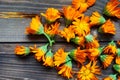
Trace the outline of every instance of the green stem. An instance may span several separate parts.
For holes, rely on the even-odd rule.
[[[50,46],[52,46],[52,45],[55,41],[50,39],[50,37],[45,33],[43,33],[49,41]]]

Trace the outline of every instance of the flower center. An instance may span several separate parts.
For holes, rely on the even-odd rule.
[[[89,68],[88,70],[87,68],[84,73],[84,75],[88,76],[90,72]]]

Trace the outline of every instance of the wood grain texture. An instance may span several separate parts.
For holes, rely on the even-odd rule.
[[[2,19],[1,17],[0,22],[0,80],[68,80],[58,75],[56,70],[53,68],[47,68],[42,65],[42,63],[38,63],[34,58],[34,55],[31,55],[25,58],[19,58],[18,56],[14,55],[14,49],[17,44],[23,45],[26,46],[31,46],[35,44],[40,45],[40,46],[46,44],[44,43],[48,42],[46,38],[43,36],[29,36],[25,35],[25,29],[29,24],[31,20],[30,18],[18,18]],[[33,14],[38,14],[41,12],[45,12],[45,11],[48,7],[52,7],[62,10],[62,7],[65,6],[70,5],[72,0],[0,0],[0,12],[9,12],[13,11],[18,12],[23,12]],[[91,33],[94,35],[98,35],[98,38],[100,42],[101,46],[102,46],[106,45],[109,41],[114,40],[120,40],[120,20],[114,18],[112,20],[115,24],[117,32],[114,36],[99,34],[96,28],[92,29]],[[55,37],[56,43],[53,45],[52,50],[53,52],[58,51],[56,50],[62,47],[65,48],[65,51],[68,51],[76,47],[77,46],[71,43],[66,43],[66,41],[58,36]],[[85,14],[87,15],[91,15],[92,12],[95,11],[102,13],[103,9],[103,8],[108,0],[95,0],[97,1],[95,5],[94,6],[89,8]],[[98,76],[100,80],[104,77],[112,73],[114,73],[112,69],[112,64],[108,69],[104,70],[102,70],[102,75],[100,76]],[[73,62],[73,68],[74,70],[78,70],[78,69],[75,62]],[[61,28],[65,27],[64,26],[64,20],[62,19],[60,19],[61,23]]]

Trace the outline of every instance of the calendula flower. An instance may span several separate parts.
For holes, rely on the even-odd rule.
[[[106,19],[105,21],[105,18],[96,11],[94,12],[93,12],[91,17],[90,18],[90,24],[91,26],[100,25],[104,23],[105,23]]]
[[[116,64],[120,64],[120,49],[118,47],[115,60]]]
[[[85,45],[86,49],[97,48],[99,47],[99,43],[97,39],[93,36],[90,34],[89,34],[85,36],[86,44]]]
[[[105,15],[115,17],[120,18],[120,6],[119,8],[120,3],[119,0],[110,0],[106,5],[104,9],[104,12],[103,12]]]
[[[59,70],[58,74],[62,75],[63,76],[69,78],[67,79],[72,78],[72,72],[73,74],[72,67],[72,63],[73,62],[69,61],[65,63],[61,66],[57,68]]]
[[[17,45],[14,51],[16,55],[25,56],[29,55],[30,51],[30,49],[28,47],[22,46]]]
[[[106,68],[110,65],[114,58],[112,55],[100,55],[100,59],[103,65],[104,70]]]
[[[105,54],[116,55],[117,50],[116,43],[115,45],[114,41],[111,41],[103,50],[103,51]]]
[[[40,18],[37,16],[33,18],[32,19],[29,27],[26,28],[26,33],[29,34],[34,34],[41,35],[41,34],[45,35],[48,40],[49,40],[50,46],[52,46],[52,44],[54,41],[55,40],[51,40],[49,36],[44,32],[44,28],[41,22],[40,23]]]
[[[63,37],[68,41],[66,42],[70,42],[71,37],[72,38],[75,38],[75,35],[73,27],[74,28],[73,26],[69,26],[68,28],[64,28],[63,31],[59,31],[59,35],[62,37]]]
[[[60,25],[60,23],[56,22],[56,23],[49,25],[46,24],[44,27],[44,30],[46,34],[53,38],[57,33],[58,35],[58,29]]]
[[[71,41],[78,45],[82,47],[84,47],[85,41],[85,40],[84,36],[78,37],[80,36],[75,36],[75,38],[72,38]]]
[[[43,65],[53,67],[54,66],[53,59],[53,53],[51,51],[51,49],[46,53],[44,63]]]
[[[68,7],[63,7],[63,12],[65,19],[66,26],[70,25],[74,19],[75,20],[77,18],[78,18],[82,15],[79,13],[80,12],[70,6],[66,6]]]
[[[116,74],[112,74],[102,79],[103,80],[117,80],[117,75]]]
[[[69,61],[70,60],[71,60],[69,57],[67,52],[63,52],[65,51],[61,48],[54,54],[54,65],[58,67],[59,66],[64,63]]]
[[[101,47],[97,48],[87,49],[86,52],[88,54],[88,58],[92,61],[95,61],[100,55],[102,53],[103,47]]]
[[[69,56],[75,60],[76,61],[82,64],[86,61],[87,57],[86,50],[80,50],[80,47],[76,48],[78,49],[74,49],[69,52]]]
[[[56,21],[57,19],[61,18],[61,14],[57,9],[53,8],[49,8],[47,9],[45,14],[43,13],[40,14],[43,16],[44,16],[48,24],[49,24]]]
[[[101,74],[101,72],[99,66],[95,65],[97,64],[97,61],[95,61],[91,62],[93,61],[90,62],[86,65],[81,67],[80,71],[78,73],[78,79],[76,80],[98,80],[98,78],[94,75],[97,74],[97,75]]]
[[[36,44],[34,47],[30,47],[31,51],[31,52],[35,53],[35,59],[40,62],[40,61],[44,61],[45,58],[44,57],[45,53],[46,55],[47,49],[48,44],[45,45],[37,48]]]
[[[88,21],[89,21],[89,17],[87,16],[82,15],[80,19],[75,19],[75,21],[73,21],[74,31],[78,36],[84,36],[90,33],[90,29]]]
[[[114,70],[118,72],[119,74],[120,72],[120,64],[114,64],[113,66]]]
[[[114,24],[113,21],[112,23],[110,19],[108,20],[99,28],[99,32],[102,33],[106,33],[114,35],[116,33],[116,29]]]

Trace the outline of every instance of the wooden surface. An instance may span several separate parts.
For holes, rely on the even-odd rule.
[[[20,58],[14,55],[14,49],[17,43],[25,46],[31,46],[35,44],[40,45],[40,46],[46,44],[44,43],[48,42],[45,37],[41,36],[28,36],[24,34],[25,30],[25,27],[28,26],[31,19],[29,18],[11,18],[9,19],[0,19],[0,80],[66,80],[66,79],[58,75],[56,70],[53,68],[47,68],[43,66],[42,67],[42,63],[38,63],[33,57],[33,55],[31,55],[26,58]],[[41,12],[45,12],[45,11],[48,7],[52,7],[56,8],[60,10],[62,9],[62,6],[66,6],[71,4],[71,0],[0,0],[0,11],[9,12],[9,11],[24,12],[29,13],[38,14]],[[113,20],[114,24],[115,23],[117,30],[117,32],[115,36],[108,36],[100,34],[97,31],[97,29],[93,29],[92,32],[93,36],[94,35],[98,34],[98,36],[101,46],[106,45],[111,40],[120,40],[120,20],[114,19]],[[66,52],[76,47],[74,44],[70,43],[69,44],[65,42],[65,40],[57,36],[58,37],[55,37],[56,42],[53,47],[52,51],[54,52],[58,49],[62,47],[64,47]],[[108,0],[97,0],[96,4],[93,7],[89,8],[85,14],[88,15],[92,15],[90,14],[94,11],[100,11],[98,12],[102,13],[103,8]],[[98,76],[100,80],[105,76],[106,76],[111,73],[113,73],[112,68],[112,66],[110,66],[107,70],[103,70],[101,76]],[[76,70],[76,66],[74,63],[73,68],[75,70]],[[63,27],[62,25],[61,27]]]

